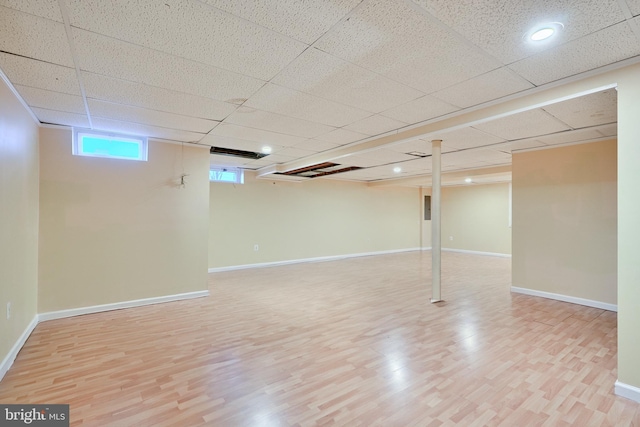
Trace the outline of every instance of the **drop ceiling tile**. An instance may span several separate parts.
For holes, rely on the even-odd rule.
[[[513,70],[536,85],[540,85],[584,72],[640,54],[640,44],[626,21],[600,31],[556,47],[514,63],[508,66]]]
[[[81,114],[86,114],[85,106],[81,96],[71,95],[63,93],[50,91],[26,86],[15,85],[16,90],[19,92],[21,96],[30,107],[37,107],[52,110]]]
[[[626,0],[627,5],[628,5],[630,10],[634,16],[640,15],[640,0]]]
[[[273,153],[282,156],[286,156],[291,157],[297,159],[306,157],[317,153],[318,152],[307,150],[301,149],[294,147],[286,147]]]
[[[142,124],[205,134],[211,131],[220,122],[159,111],[132,106],[89,99],[88,102],[89,111],[92,118],[100,117],[115,120]]]
[[[304,141],[295,145],[296,146],[293,147],[316,152],[321,152],[336,148],[340,145],[316,139],[308,139]]]
[[[273,84],[267,83],[243,105],[262,110],[324,124],[336,127],[340,127],[364,118],[371,113],[311,95]]]
[[[546,111],[574,128],[578,128],[610,123],[617,122],[617,92],[614,88],[606,91],[585,96],[550,105],[543,108]]]
[[[520,139],[558,132],[571,129],[569,127],[541,109],[535,109],[476,125],[473,127],[485,132],[499,137],[508,140]]]
[[[314,48],[310,48],[297,58],[271,81],[276,84],[294,89],[374,113],[382,111],[407,102],[424,95],[422,92],[399,83],[333,56]]]
[[[547,145],[553,145],[578,142],[587,142],[602,138],[602,134],[594,129],[580,129],[572,131],[562,132],[550,135],[542,136],[535,139]]]
[[[235,112],[225,119],[225,123],[229,123],[244,126],[297,136],[307,138],[312,138],[322,134],[330,132],[334,127],[326,125],[266,111],[259,110],[252,108],[241,106]]]
[[[14,85],[20,85],[44,89],[52,91],[76,95],[80,95],[80,90],[76,76],[76,69],[8,54],[0,52],[0,67]]]
[[[236,167],[246,165],[252,161],[252,159],[240,158],[242,157],[227,156],[211,154],[210,157],[210,166],[231,166]]]
[[[74,65],[66,35],[64,24],[22,12],[12,9],[0,8],[0,47],[1,51],[14,53],[22,56],[60,65],[73,67]]]
[[[363,119],[346,126],[344,129],[372,136],[381,134],[390,131],[405,127],[407,124],[394,119],[393,119],[377,114]]]
[[[545,146],[545,144],[538,140],[534,139],[526,139],[522,140],[507,142],[492,146],[491,149],[500,151],[509,152],[519,150],[535,148]]]
[[[534,87],[533,85],[507,68],[502,67],[440,91],[436,92],[432,95],[448,103],[461,108],[465,108],[507,96]]]
[[[43,0],[35,1],[13,0],[0,0],[0,6],[15,9],[29,14],[56,21],[63,22],[62,17],[57,0]]]
[[[283,156],[276,154],[272,154],[257,160],[253,160],[248,163],[247,162],[247,166],[253,168],[258,168],[268,166],[275,164],[280,164],[288,162],[294,160],[294,158],[287,156]]]
[[[385,111],[381,113],[384,116],[389,117],[402,122],[412,124],[416,123],[437,117],[459,110],[460,109],[432,96],[427,95]]]
[[[505,162],[510,161],[512,155],[500,151],[488,149],[475,149],[473,150],[465,150],[443,154],[442,159],[442,163],[448,165],[453,165],[462,166],[474,164],[478,162]]]
[[[340,23],[318,41],[315,46],[323,51],[412,87],[426,93],[434,92],[499,67],[500,63],[464,40],[455,33],[446,29],[435,19],[426,14],[419,13],[407,3],[390,0],[370,0],[351,14],[350,18]]]
[[[236,109],[236,105],[204,97],[139,83],[121,80],[87,72],[83,72],[82,77],[87,97],[100,100],[152,109],[178,114],[221,121]]]
[[[285,147],[295,145],[304,141],[305,139],[300,137],[273,132],[264,130],[245,127],[222,122],[209,134],[217,136],[222,136],[255,141],[259,142],[264,145],[276,145]]]
[[[364,139],[369,137],[367,135],[360,133],[347,130],[343,128],[339,128],[325,134],[319,135],[316,139],[327,142],[333,143],[339,145],[343,145]]]
[[[472,127],[468,127],[430,136],[429,140],[438,139],[442,139],[443,151],[452,147],[458,149],[464,149],[480,147],[494,144],[504,142],[506,139],[490,134],[486,133]]]
[[[613,124],[611,124],[600,126],[594,129],[596,130],[604,136],[617,136],[617,123]]]
[[[84,71],[171,90],[233,103],[241,103],[263,85],[263,81],[215,67],[189,60],[78,29],[72,29],[80,68]]]
[[[73,26],[157,50],[265,80],[269,80],[303,51],[307,45],[248,21],[196,1],[170,0],[141,0],[137,1],[121,0],[106,1],[100,0],[69,0],[70,19]]]
[[[405,153],[415,152],[422,153],[426,155],[431,155],[432,151],[432,145],[429,141],[421,139],[417,139],[409,141],[390,145],[385,148],[396,152]]]
[[[338,160],[341,164],[350,166],[369,167],[382,165],[416,159],[415,157],[383,148],[360,154],[350,155],[352,156],[342,157]]]
[[[622,21],[624,17],[616,0],[587,0],[577,3],[572,0],[545,0],[524,2],[516,0],[507,0],[500,3],[470,0],[451,1],[447,0],[413,0],[439,20],[452,28],[476,45],[494,55],[506,64],[534,54],[553,46],[549,44],[535,44],[527,42],[523,39],[524,34],[537,24],[558,21],[566,24],[563,32],[554,41],[554,45],[577,39]]]
[[[31,108],[33,112],[40,121],[42,123],[49,123],[69,126],[74,127],[89,128],[89,122],[86,114],[80,114],[58,111],[40,108]]]
[[[361,0],[338,0],[326,1],[316,0],[301,2],[297,0],[280,0],[276,2],[268,0],[253,1],[249,3],[240,1],[216,0],[204,0],[204,2],[232,14],[308,44],[312,43],[329,29],[351,10],[361,2]]]
[[[136,135],[145,136],[150,138],[171,140],[181,142],[197,142],[201,140],[204,134],[180,130],[123,121],[114,120],[100,117],[92,117],[93,128],[99,130]]]

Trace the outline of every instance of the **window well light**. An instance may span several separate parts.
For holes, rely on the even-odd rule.
[[[261,150],[263,154],[270,154],[272,152],[272,148],[269,146],[263,146]]]
[[[400,173],[402,171],[401,167],[394,167],[393,170],[394,173]]]

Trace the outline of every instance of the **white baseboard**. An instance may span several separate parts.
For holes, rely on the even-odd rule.
[[[30,335],[38,324],[39,319],[38,315],[36,315],[14,344],[9,352],[3,360],[0,365],[0,382],[12,365],[16,357]]]
[[[422,250],[418,247],[412,248],[362,253],[349,254],[333,256],[319,257],[291,260],[271,262],[251,264],[247,264],[225,267],[209,268],[207,272],[211,273],[256,268],[278,266],[293,264],[304,263],[321,262],[339,260],[358,257],[390,254]]]
[[[43,313],[39,314],[39,321],[45,321],[76,316],[81,315],[101,312],[121,309],[148,305],[189,299],[209,296],[209,290],[199,291],[164,296],[141,299],[108,304],[85,307],[56,311]]]
[[[632,400],[636,402],[640,402],[640,388],[623,383],[619,381],[616,381],[614,387],[614,391],[616,395]]]
[[[610,311],[617,312],[617,305],[608,303],[576,297],[553,293],[547,292],[512,286],[511,288],[511,292],[546,298],[592,307]]]
[[[492,252],[476,251],[459,249],[447,248],[442,248],[441,251],[446,252],[454,252],[479,255],[491,256],[500,257],[510,258],[513,256],[510,254],[496,253]]]

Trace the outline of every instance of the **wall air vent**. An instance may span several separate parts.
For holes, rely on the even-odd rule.
[[[307,178],[314,178],[346,172],[361,169],[361,167],[351,166],[345,166],[329,162],[313,165],[297,169],[282,173],[275,173],[278,175],[282,175],[295,176]]]
[[[250,159],[259,159],[264,157],[269,154],[248,151],[219,147],[211,147],[210,154],[223,155],[227,156],[240,157]]]

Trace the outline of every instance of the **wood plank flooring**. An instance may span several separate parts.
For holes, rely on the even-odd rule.
[[[70,403],[72,426],[425,426],[640,426],[640,405],[612,394],[616,375],[616,314],[598,309],[510,293],[510,259],[443,252],[443,303],[430,304],[430,252],[412,252],[399,254],[210,274],[210,297],[55,320],[39,324],[0,385],[0,403]]]

